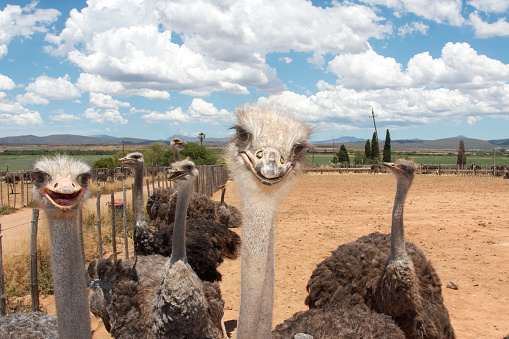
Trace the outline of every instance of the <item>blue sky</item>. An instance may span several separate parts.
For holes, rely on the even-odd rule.
[[[426,0],[306,1],[302,0],[268,1],[147,0],[31,1],[16,0],[0,7],[0,137],[31,134],[41,136],[56,134],[101,135],[155,139],[166,139],[176,134],[195,136],[202,131],[209,137],[224,137],[229,135],[236,107],[245,103],[271,103],[284,107],[315,128],[313,141],[349,136],[370,139],[374,130],[370,112],[374,109],[381,138],[390,130],[392,139],[435,139],[460,135],[486,140],[509,138],[509,0]]]

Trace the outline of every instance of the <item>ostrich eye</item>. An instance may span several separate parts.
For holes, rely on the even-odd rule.
[[[43,172],[35,172],[34,175],[34,181],[35,179],[36,183],[41,184],[45,182],[46,178],[47,175]]]
[[[80,175],[78,178],[78,182],[79,182],[81,186],[87,186],[89,184],[90,178],[91,177],[89,173],[87,173]]]
[[[306,149],[306,147],[304,145],[300,144],[296,144],[294,147],[293,152],[295,155],[299,155],[303,154]]]
[[[189,171],[192,170],[192,166],[191,165],[187,165],[186,164],[185,169]]]
[[[249,137],[249,133],[243,129],[239,128],[237,130],[237,138],[238,140],[243,142],[247,141]]]

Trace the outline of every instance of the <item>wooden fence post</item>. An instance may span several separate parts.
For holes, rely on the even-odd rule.
[[[6,300],[7,298],[5,293],[4,284],[4,276],[3,263],[2,244],[2,240],[1,223],[0,225],[0,316],[5,316],[7,312],[6,305]]]
[[[14,208],[16,208],[17,194],[16,186],[16,182],[15,178],[13,183],[14,191]]]
[[[29,182],[29,180],[26,180],[26,200],[27,206],[29,205],[30,201],[29,196],[30,198]],[[31,173],[30,175],[30,179],[32,179]],[[31,183],[31,180],[30,181]]]
[[[10,200],[9,187],[9,183],[7,183],[7,191],[6,189],[7,193],[7,199],[8,207],[10,207]]]
[[[129,258],[128,249],[128,243],[127,228],[126,209],[126,185],[124,182],[123,187],[123,230],[124,240],[125,254],[125,258],[128,259]]]
[[[32,312],[36,312],[40,310],[39,303],[39,293],[37,263],[37,234],[39,213],[39,209],[32,209],[31,231],[30,244],[30,270],[31,290],[32,308]]]
[[[21,199],[21,207],[23,207],[25,206],[24,199],[24,173],[22,173],[20,181],[20,185],[21,193],[20,191]]]
[[[149,185],[150,185],[148,177],[146,180],[147,190],[147,196],[150,197],[150,189]],[[141,191],[140,194],[143,194]],[[133,207],[134,209],[134,204]]]
[[[98,255],[99,259],[103,259],[102,244],[101,225],[100,207],[101,203],[100,205],[101,192],[99,190],[97,193],[97,222],[98,242]]]
[[[115,215],[116,210],[115,201],[114,190],[111,190],[111,216],[112,236],[112,237],[113,259],[116,260],[117,258],[116,238]]]
[[[1,180],[0,181],[0,206],[3,206],[3,184]]]

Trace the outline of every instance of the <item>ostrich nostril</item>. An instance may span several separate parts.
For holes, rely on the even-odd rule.
[[[280,158],[281,165],[282,164],[284,164],[285,163],[285,159],[282,155]]]
[[[263,157],[263,152],[264,151],[260,150],[256,152],[256,157],[260,159]]]

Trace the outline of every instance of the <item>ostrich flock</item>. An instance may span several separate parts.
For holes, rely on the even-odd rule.
[[[305,303],[310,310],[297,313],[274,328],[272,322],[274,298],[275,270],[274,222],[280,200],[292,192],[292,187],[298,181],[312,128],[274,106],[247,105],[237,108],[235,132],[226,148],[225,160],[242,197],[242,212],[224,201],[224,186],[220,203],[192,190],[199,171],[191,159],[181,159],[179,152],[186,146],[178,137],[171,141],[175,159],[169,174],[175,185],[175,191],[157,190],[144,206],[143,197],[143,154],[134,152],[121,159],[122,163],[134,169],[134,257],[124,260],[100,259],[89,264],[87,277],[79,234],[77,221],[79,212],[90,193],[87,186],[90,168],[85,163],[63,155],[44,158],[35,163],[36,182],[32,195],[45,210],[49,225],[51,242],[51,259],[57,318],[38,313],[15,314],[0,318],[0,338],[92,338],[89,311],[101,319],[113,338],[228,338],[223,319],[224,303],[218,283],[224,278],[217,269],[225,258],[241,260],[241,295],[236,336],[241,339],[282,338],[455,338],[454,331],[442,295],[440,279],[431,263],[414,243],[405,241],[403,215],[405,199],[417,169],[413,162],[404,160],[383,164],[395,177],[397,184],[390,234],[372,233],[350,243],[342,244],[317,266],[309,279]],[[229,228],[242,227],[241,237]]]

